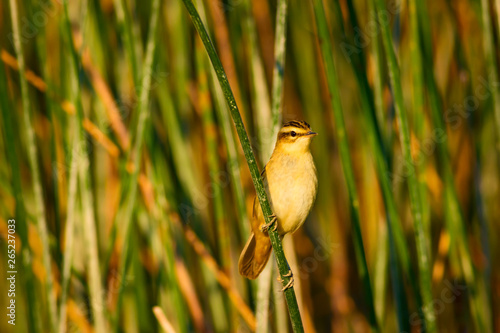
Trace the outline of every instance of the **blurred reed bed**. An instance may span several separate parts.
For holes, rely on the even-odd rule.
[[[1,2],[0,129],[0,180],[1,290],[6,290],[7,219],[16,218],[17,316],[15,329],[2,319],[0,331],[39,332],[248,332],[291,331],[284,298],[276,279],[276,264],[273,259],[257,283],[239,277],[236,261],[249,233],[249,222],[255,191],[227,106],[206,51],[181,1],[57,1],[14,0]],[[255,0],[201,1],[194,2],[223,64],[261,169],[273,150],[276,131],[283,120],[305,119],[319,135],[312,144],[320,182],[316,204],[304,227],[284,240],[285,253],[295,276],[295,290],[304,327],[307,332],[387,331],[500,332],[500,273],[498,265],[500,158],[500,6],[497,1],[267,1]],[[1,296],[0,305],[5,310],[7,297]]]

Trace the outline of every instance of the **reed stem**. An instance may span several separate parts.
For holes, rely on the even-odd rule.
[[[265,219],[266,223],[270,222],[273,214],[263,184],[253,151],[241,117],[240,113],[223,67],[203,23],[196,9],[191,0],[183,0],[185,6],[197,31],[201,38],[217,75],[218,80],[229,107],[232,118],[235,125],[238,136],[244,152],[245,158],[249,167],[252,179]],[[283,278],[283,288],[289,283],[291,277],[285,277],[289,272],[290,268],[285,257],[280,238],[276,231],[270,230],[269,234],[271,242],[276,258],[280,274]],[[293,286],[284,291],[294,332],[303,332],[303,327]]]

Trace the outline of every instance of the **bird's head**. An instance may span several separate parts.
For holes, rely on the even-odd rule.
[[[276,145],[275,149],[287,154],[308,152],[311,141],[313,137],[317,135],[317,133],[311,130],[310,126],[307,122],[303,121],[289,121],[283,125],[278,134]]]

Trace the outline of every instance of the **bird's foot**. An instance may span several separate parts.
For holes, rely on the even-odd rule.
[[[284,291],[294,286],[294,281],[293,274],[291,270],[289,270],[289,272],[281,277],[279,277],[276,279],[280,282],[284,282],[283,281],[282,277],[290,277],[290,278],[289,282],[285,285],[281,291]]]
[[[266,232],[271,229],[271,230],[276,231],[277,229],[277,218],[275,214],[273,214],[270,216],[271,220],[270,222],[265,224],[261,226],[261,230],[262,232]]]

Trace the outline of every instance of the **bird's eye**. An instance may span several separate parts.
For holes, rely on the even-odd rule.
[[[297,135],[295,131],[292,131],[291,134],[292,137],[295,137]]]

